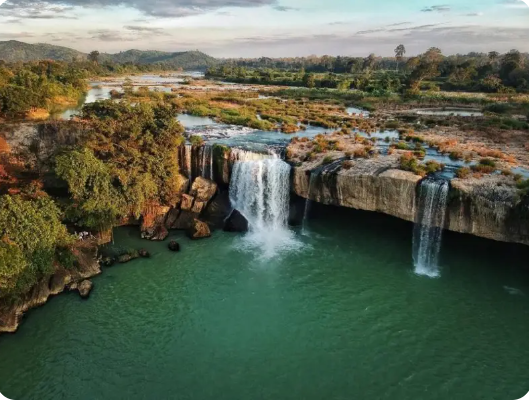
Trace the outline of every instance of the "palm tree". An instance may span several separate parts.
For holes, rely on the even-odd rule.
[[[402,57],[406,54],[406,50],[404,45],[401,44],[395,48],[395,56],[397,63],[397,72],[399,68],[399,62],[404,58]]]

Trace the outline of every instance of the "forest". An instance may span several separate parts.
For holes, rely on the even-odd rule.
[[[27,113],[33,110],[40,109],[49,111],[62,106],[76,104],[86,93],[88,88],[86,80],[92,77],[166,71],[164,66],[156,65],[139,64],[127,63],[121,64],[110,62],[99,62],[99,52],[94,51],[89,55],[90,59],[86,61],[66,62],[46,60],[29,62],[6,63],[0,60],[0,116],[11,118],[19,117],[20,118],[27,117]]]
[[[405,57],[406,50],[404,45],[399,45],[395,50],[395,58],[381,57],[371,54],[365,58],[324,56],[320,57],[290,58],[272,59],[268,58],[252,59],[236,59],[226,60],[222,65],[211,67],[206,72],[208,77],[219,78],[232,82],[279,85],[314,88],[356,89],[377,94],[415,92],[422,90],[437,91],[462,91],[500,93],[529,92],[529,56],[516,50],[512,50],[504,54],[492,51],[487,54],[481,53],[470,53],[466,55],[444,56],[439,48],[433,47],[422,54],[412,57]]]

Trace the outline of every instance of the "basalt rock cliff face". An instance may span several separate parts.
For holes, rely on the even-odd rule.
[[[351,163],[350,169],[334,168],[314,169],[311,177],[311,170],[302,166],[293,168],[292,191],[300,197],[321,203],[383,213],[412,222],[416,221],[418,188],[422,178],[410,172],[398,170],[390,157],[385,160],[361,160]],[[478,236],[499,241],[519,243],[529,245],[529,203],[521,200],[515,187],[504,182],[506,177],[496,176],[485,176],[478,179],[455,179],[451,181],[445,224],[444,228],[451,231]]]
[[[59,294],[66,290],[71,290],[78,289],[78,284],[89,278],[97,275],[101,273],[100,267],[97,257],[97,243],[92,244],[87,244],[81,249],[79,249],[79,264],[75,269],[69,270],[58,268],[52,275],[44,277],[27,293],[19,299],[12,301],[5,300],[0,302],[0,333],[5,332],[15,332],[18,328],[21,321],[25,313],[31,309],[37,307],[46,303],[49,297]]]

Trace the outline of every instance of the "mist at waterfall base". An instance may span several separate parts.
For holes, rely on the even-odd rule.
[[[236,161],[234,165],[230,182],[230,201],[232,206],[245,216],[249,224],[249,233],[241,240],[240,248],[252,251],[256,249],[260,251],[260,257],[266,259],[272,258],[283,252],[301,249],[301,243],[297,240],[293,231],[289,228],[287,223],[289,212],[290,184],[290,176],[291,166],[277,157],[271,156],[255,160]]]
[[[438,277],[440,273],[438,258],[440,253],[444,222],[445,218],[449,185],[448,181],[429,178],[422,181],[419,188],[417,212],[417,223],[415,224],[413,236],[413,255],[415,270],[416,274],[432,277]]]
[[[435,281],[413,274],[411,252],[412,224],[380,214],[323,206],[313,201],[309,215],[311,236],[297,235],[303,247],[302,252],[283,252],[280,257],[261,260],[261,248],[240,250],[241,234],[216,231],[209,240],[191,241],[182,232],[173,232],[166,242],[141,241],[136,227],[115,230],[115,245],[124,248],[147,248],[152,257],[105,269],[103,275],[93,278],[94,290],[87,302],[73,292],[54,297],[44,306],[30,312],[15,335],[0,336],[0,392],[12,399],[517,399],[529,391],[527,376],[529,369],[529,273],[519,261],[529,260],[527,249],[452,233],[445,233],[440,258],[444,273]],[[167,241],[174,239],[182,245],[179,253],[168,252]]]

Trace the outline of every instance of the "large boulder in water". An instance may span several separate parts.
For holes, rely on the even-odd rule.
[[[79,284],[77,288],[81,297],[84,299],[88,298],[89,295],[93,287],[93,283],[89,280],[85,280],[80,283]]]
[[[210,225],[210,227],[222,229],[224,226],[225,221],[230,215],[233,209],[230,203],[229,195],[229,191],[223,191],[216,196],[210,203],[202,213],[201,219],[206,222]]]
[[[169,242],[168,246],[169,250],[173,251],[174,252],[179,252],[180,250],[180,246],[178,242],[173,240]]]
[[[193,183],[191,188],[190,195],[194,197],[195,201],[208,203],[214,196],[217,191],[217,184],[214,182],[209,180],[202,177],[197,177]]]
[[[194,239],[199,239],[206,238],[211,236],[211,232],[209,227],[206,223],[199,220],[195,218],[191,227],[187,230],[187,234],[189,238]]]
[[[224,227],[224,231],[229,232],[248,232],[249,226],[247,219],[238,211],[234,209],[230,216],[226,219]]]

